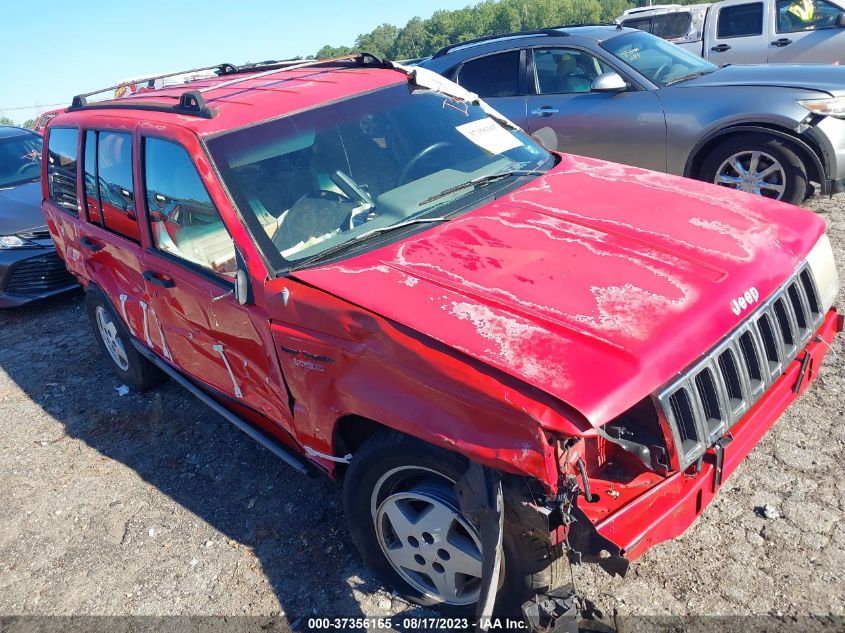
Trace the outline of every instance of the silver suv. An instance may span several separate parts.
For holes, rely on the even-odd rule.
[[[797,204],[813,193],[845,192],[845,67],[812,65],[717,66],[648,33],[619,26],[592,26],[541,30],[485,38],[445,47],[419,65],[448,77],[475,93],[550,148],[689,177]]]

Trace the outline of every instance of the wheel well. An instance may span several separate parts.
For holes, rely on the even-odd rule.
[[[824,175],[820,174],[815,159],[820,157],[817,148],[812,148],[817,157],[809,156],[806,149],[802,144],[808,141],[800,142],[789,130],[767,125],[755,125],[760,131],[750,131],[746,129],[739,129],[733,130],[729,128],[708,141],[698,149],[689,164],[687,174],[691,177],[696,178],[700,177],[702,166],[708,154],[719,144],[729,139],[742,135],[752,135],[767,136],[765,130],[772,130],[771,136],[785,143],[801,160],[807,170],[808,180],[819,183],[824,183]]]
[[[334,454],[339,455],[354,454],[366,440],[380,430],[391,428],[359,415],[351,414],[339,418],[334,429]],[[338,464],[343,467],[337,469],[338,476],[342,476],[346,469],[346,465]]]

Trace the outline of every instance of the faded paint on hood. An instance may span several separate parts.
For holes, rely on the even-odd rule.
[[[731,311],[731,300],[755,286],[763,300],[787,279],[821,234],[825,226],[817,216],[799,208],[673,176],[586,158],[564,156],[560,164],[547,174],[489,204],[407,238],[343,262],[294,273],[302,280],[429,336],[535,386],[575,407],[594,425],[602,425],[669,381],[727,334],[753,307],[738,317]]]

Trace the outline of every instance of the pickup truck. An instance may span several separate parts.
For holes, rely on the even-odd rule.
[[[782,63],[808,63],[845,64],[845,0],[723,0],[714,4],[680,5],[660,5],[627,10],[615,21],[623,26],[643,30],[668,40],[717,64]]]

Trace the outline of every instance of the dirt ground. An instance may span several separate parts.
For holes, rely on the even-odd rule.
[[[346,532],[338,487],[325,479],[301,477],[171,382],[153,393],[118,395],[119,382],[106,366],[90,332],[80,293],[0,314],[0,615],[257,615],[302,628],[310,616],[427,614],[396,599],[365,569]],[[845,493],[840,468],[845,461],[845,337],[839,338],[818,382],[787,411],[724,486],[716,500],[681,538],[655,547],[634,564],[624,580],[584,567],[574,570],[579,589],[606,614],[629,616],[770,615],[787,624],[802,622],[805,615],[845,615]],[[845,194],[807,203],[828,221],[843,280],[845,276]]]

